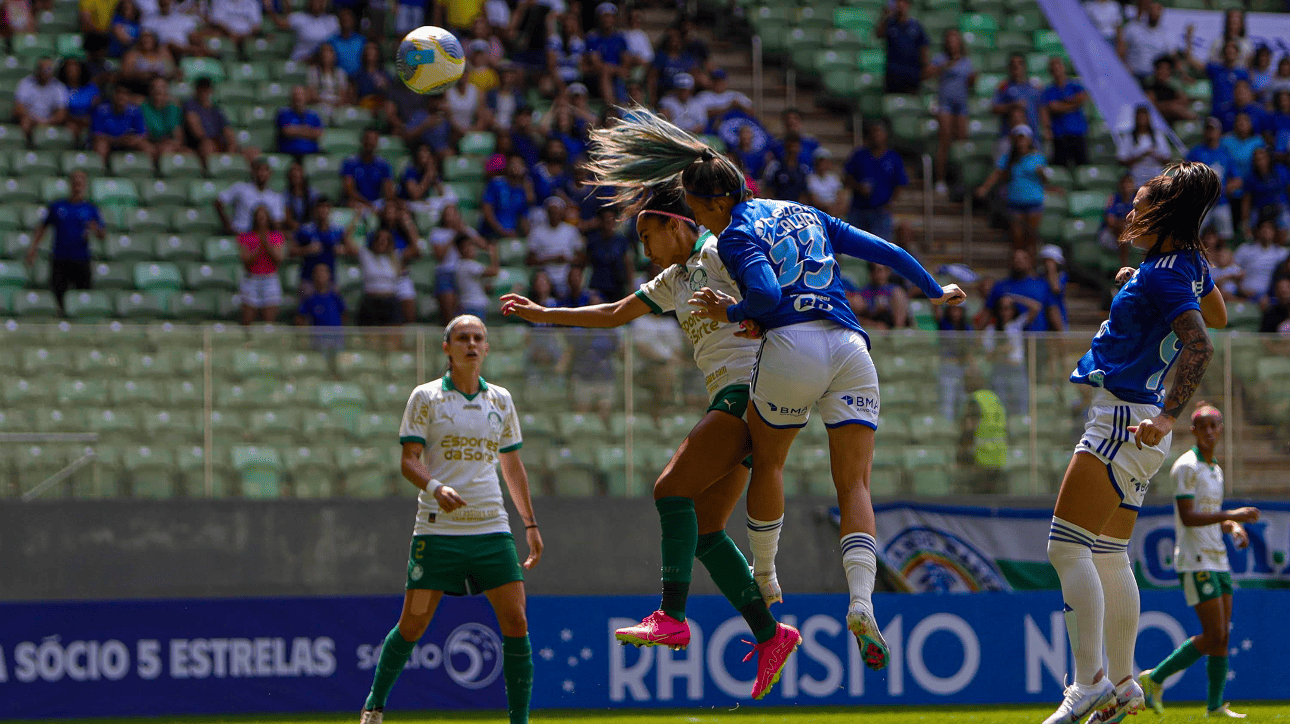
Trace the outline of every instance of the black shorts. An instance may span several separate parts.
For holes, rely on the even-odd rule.
[[[390,326],[399,323],[399,307],[397,299],[393,296],[383,297],[364,295],[360,303],[357,318],[358,324],[362,326]]]
[[[1053,158],[1053,164],[1057,166],[1080,166],[1088,164],[1087,140],[1085,136],[1062,136],[1053,138],[1054,153]]]
[[[55,259],[51,260],[51,288],[60,305],[65,292],[69,289],[87,290],[92,288],[92,266],[90,261]]]

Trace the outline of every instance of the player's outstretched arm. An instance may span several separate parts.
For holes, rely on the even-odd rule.
[[[953,290],[957,292],[954,298],[966,298],[955,284],[943,288],[921,264],[905,250],[880,238],[833,217],[828,217],[827,226],[833,248],[836,252],[888,266],[904,278],[913,282],[931,301],[939,301]]]
[[[511,293],[503,296],[501,310],[504,316],[516,316],[528,322],[592,328],[613,328],[622,326],[650,312],[649,306],[634,294],[614,302],[577,308],[547,308],[520,295]]]
[[[527,473],[517,450],[500,454],[499,459],[502,475],[512,499],[525,526],[526,538],[530,551],[522,566],[527,571],[537,564],[542,555],[543,545],[533,509]]]
[[[1216,286],[1210,292],[1199,300],[1200,307],[1206,326],[1212,329],[1224,329],[1227,324],[1227,311],[1224,298],[1220,290]]]
[[[1257,508],[1251,507],[1245,507],[1229,510],[1221,510],[1214,512],[1201,512],[1196,510],[1194,498],[1190,497],[1178,497],[1175,501],[1179,518],[1183,525],[1189,527],[1194,527],[1233,522],[1237,523],[1258,521],[1260,514]]]
[[[1162,413],[1129,429],[1135,436],[1135,444],[1140,448],[1144,445],[1155,446],[1172,430],[1173,424],[1182,413],[1197,388],[1214,353],[1214,348],[1206,330],[1206,324],[1199,310],[1190,309],[1178,315],[1173,321],[1171,326],[1180,346],[1180,351],[1175,376],[1165,400]]]

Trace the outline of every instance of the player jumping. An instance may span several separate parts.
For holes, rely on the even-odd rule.
[[[1216,462],[1215,449],[1223,429],[1223,419],[1219,409],[1201,402],[1191,417],[1196,445],[1177,460],[1170,471],[1175,483],[1175,542],[1174,561],[1188,605],[1194,608],[1202,626],[1202,633],[1189,639],[1152,669],[1141,672],[1138,677],[1145,694],[1146,704],[1163,715],[1162,684],[1168,677],[1189,667],[1203,656],[1208,656],[1206,669],[1208,676],[1207,717],[1245,718],[1244,714],[1233,712],[1222,700],[1228,672],[1228,635],[1232,610],[1232,583],[1224,533],[1231,534],[1238,548],[1245,548],[1249,541],[1241,522],[1257,522],[1261,513],[1254,506],[1223,511],[1224,483],[1223,472]]]
[[[1054,512],[1048,542],[1048,557],[1059,576],[1075,663],[1075,680],[1065,691],[1062,703],[1044,724],[1079,722],[1092,711],[1091,722],[1116,722],[1144,707],[1143,693],[1132,671],[1140,605],[1138,590],[1126,549],[1151,477],[1157,472],[1169,449],[1173,425],[1197,388],[1214,351],[1206,329],[1226,326],[1226,307],[1210,276],[1199,236],[1200,224],[1219,196],[1219,178],[1207,165],[1183,161],[1147,182],[1138,192],[1119,241],[1147,251],[1139,270],[1123,269],[1118,279],[1127,282],[1114,299],[1108,316],[1069,379],[1096,388],[1086,426],[1063,479]],[[1176,360],[1179,366],[1167,395],[1163,393],[1164,379]],[[1104,634],[1109,671],[1102,671]]]

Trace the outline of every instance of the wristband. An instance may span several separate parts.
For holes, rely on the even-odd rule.
[[[526,530],[529,529],[535,529],[539,527],[536,523],[531,525],[526,525]]]

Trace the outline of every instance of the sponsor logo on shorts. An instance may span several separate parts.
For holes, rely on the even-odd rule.
[[[1005,591],[1011,589],[989,559],[965,541],[952,533],[930,526],[909,526],[894,536],[883,552],[887,562],[894,566],[916,590],[951,592]]]
[[[772,402],[766,402],[772,412],[786,416],[793,417],[804,417],[809,412],[809,407],[797,408],[790,408],[778,405]]]
[[[879,414],[879,402],[878,398],[869,396],[863,396],[843,395],[841,398],[846,405],[850,407],[856,408],[875,415]]]
[[[500,676],[502,668],[502,646],[498,634],[482,624],[471,622],[460,626],[449,635],[443,647],[445,671],[456,684],[469,689],[482,689],[488,687]]]

